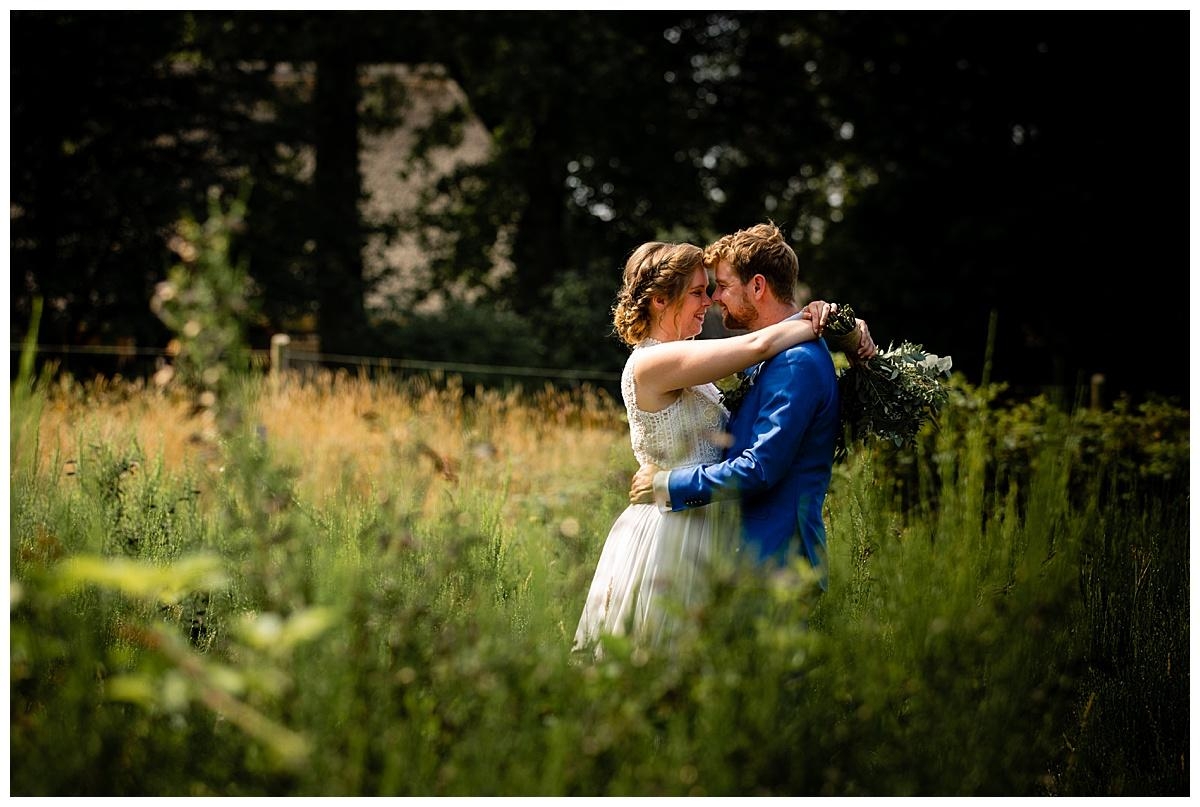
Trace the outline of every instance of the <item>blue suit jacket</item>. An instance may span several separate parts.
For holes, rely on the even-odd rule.
[[[798,551],[821,573],[821,586],[825,588],[825,529],[822,514],[823,502],[830,481],[839,420],[837,379],[832,359],[823,339],[790,348],[751,370],[753,382],[728,425],[734,439],[721,463],[677,468],[670,471],[668,487],[672,510],[703,506],[713,501],[741,498],[743,540],[760,561],[788,562]]]

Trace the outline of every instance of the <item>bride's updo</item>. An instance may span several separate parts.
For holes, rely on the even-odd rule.
[[[637,345],[648,336],[653,325],[650,302],[656,297],[664,297],[670,305],[682,297],[697,266],[703,266],[703,250],[696,246],[684,243],[647,242],[638,247],[627,260],[623,275],[623,283],[613,309],[615,333],[629,346]]]

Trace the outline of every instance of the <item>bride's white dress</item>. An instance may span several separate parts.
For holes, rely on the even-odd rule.
[[[682,617],[705,596],[704,573],[719,536],[718,524],[727,524],[734,504],[720,503],[663,514],[655,504],[631,505],[619,515],[606,538],[575,635],[574,649],[596,649],[598,639],[604,634],[627,635],[647,646],[660,646],[669,641]],[[658,342],[648,339],[633,350],[622,372],[621,389],[628,416],[633,454],[640,464],[649,462],[663,468],[718,462],[722,459],[721,439],[728,416],[716,387],[710,384],[687,388],[669,407],[657,412],[644,412],[637,407],[633,369],[642,348]]]

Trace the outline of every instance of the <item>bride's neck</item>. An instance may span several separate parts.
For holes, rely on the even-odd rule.
[[[679,341],[682,337],[678,330],[670,327],[667,323],[659,322],[650,330],[649,337],[661,342]]]

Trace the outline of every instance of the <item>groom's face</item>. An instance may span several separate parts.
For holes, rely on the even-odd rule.
[[[744,285],[728,261],[721,260],[714,273],[715,290],[712,296],[712,301],[721,306],[722,311],[723,325],[729,330],[750,330],[757,319],[758,312]]]

